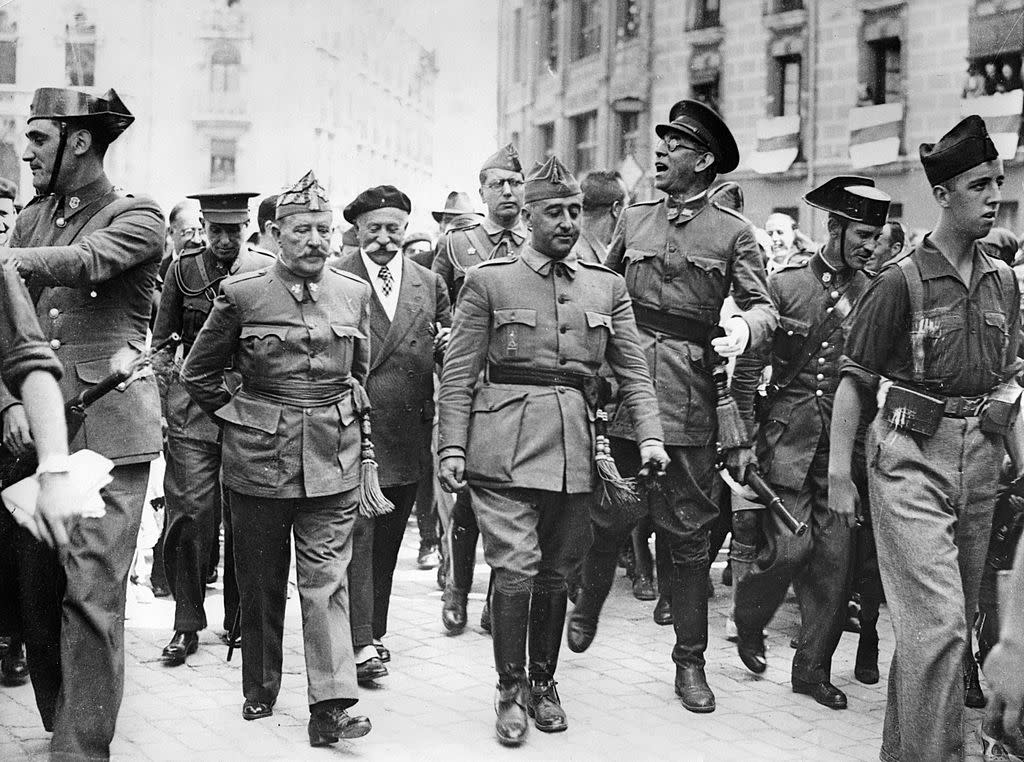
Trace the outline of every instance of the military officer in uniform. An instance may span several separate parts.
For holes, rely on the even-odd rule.
[[[980,116],[967,116],[936,143],[921,144],[919,154],[940,216],[934,229],[907,255],[880,272],[858,304],[846,345],[834,407],[828,480],[830,509],[852,523],[856,498],[851,466],[860,409],[878,398],[880,407],[867,433],[867,477],[879,567],[895,635],[880,759],[884,761],[923,759],[950,762],[964,759],[964,653],[977,603],[1003,458],[1008,450],[1018,475],[1022,472],[1022,445],[1018,421],[1020,316],[1019,288],[1010,267],[989,255],[982,241],[994,225],[1004,179],[1003,164]]]
[[[370,732],[370,721],[346,713],[358,700],[355,665],[349,639],[347,575],[360,481],[360,415],[367,405],[363,389],[369,366],[369,285],[361,279],[326,266],[332,223],[331,203],[311,171],[278,198],[273,233],[281,249],[273,266],[227,278],[181,370],[181,380],[191,397],[223,427],[223,482],[229,493],[241,603],[243,718],[251,721],[271,716],[281,686],[282,644],[291,540],[293,533],[307,670],[310,744],[317,747]],[[225,373],[229,364],[241,376],[241,385],[234,395],[227,391]]]
[[[669,122],[656,126],[655,185],[668,195],[661,200],[629,206],[621,215],[610,245],[607,266],[625,274],[645,352],[655,380],[670,463],[661,491],[652,495],[648,508],[657,528],[667,536],[672,561],[671,610],[676,642],[672,656],[676,669],[675,690],[689,711],[712,712],[716,701],[706,681],[704,652],[707,645],[707,584],[709,564],[709,529],[718,515],[720,481],[716,471],[716,391],[712,376],[714,355],[735,356],[750,346],[759,346],[775,327],[778,317],[767,291],[764,267],[752,226],[742,215],[707,198],[716,175],[734,170],[739,161],[738,151],[730,131],[715,111],[700,103],[684,99],[671,108]],[[567,637],[571,650],[584,651],[596,635],[598,616],[614,576],[617,553],[630,528],[608,513],[595,524],[595,539],[584,565],[582,593],[569,621]],[[710,339],[730,291],[741,313],[726,319],[724,336]],[[608,433],[630,439],[633,431],[628,410],[620,407]],[[752,456],[748,447],[727,452],[730,468],[741,475]],[[624,474],[636,470],[635,453],[625,452],[619,468]]]
[[[72,397],[109,375],[114,354],[144,348],[165,232],[162,212],[151,199],[127,197],[114,189],[102,166],[106,150],[135,119],[112,89],[100,97],[73,89],[39,88],[34,95],[27,127],[28,144],[23,158],[29,165],[38,195],[19,216],[10,248],[0,249],[0,262],[14,262],[36,297],[37,314],[48,341],[67,370],[61,381],[65,399]],[[102,521],[83,523],[71,532],[65,557],[25,536],[18,549],[27,645],[34,690],[44,726],[54,732],[50,751],[57,758],[107,758],[121,699],[124,667],[123,622],[127,579],[142,513],[151,462],[161,450],[159,393],[153,377],[133,381],[123,393],[110,393],[93,405],[70,449],[90,448],[114,461],[113,482],[102,491],[106,513]],[[1,401],[5,444],[18,452],[31,439],[23,408],[7,395]]]
[[[468,268],[493,258],[518,255],[526,240],[527,233],[520,217],[524,198],[524,184],[522,168],[516,148],[510,143],[488,158],[480,169],[480,195],[488,210],[487,217],[465,226],[450,229],[441,237],[436,247],[432,269],[445,280],[454,307]],[[467,621],[467,600],[473,581],[477,540],[479,533],[467,493],[462,493],[457,497],[450,519],[451,525],[442,529],[449,540],[449,573],[443,597],[442,623],[449,632],[456,634],[463,630]],[[490,627],[486,604],[480,625]]]
[[[642,459],[660,469],[667,463],[655,399],[623,280],[600,265],[580,261],[571,251],[578,235],[581,195],[579,184],[554,156],[531,173],[525,194],[531,243],[516,257],[499,257],[469,271],[456,313],[439,396],[439,435],[440,479],[452,491],[468,487],[484,542],[485,557],[495,574],[491,603],[495,663],[499,677],[496,732],[501,743],[516,746],[526,738],[528,712],[539,730],[553,733],[567,728],[554,680],[567,602],[566,576],[582,558],[589,537],[590,505],[595,484],[593,425],[598,370],[606,360],[620,383],[622,406],[633,414]]]
[[[164,481],[166,520],[163,560],[168,572],[166,577],[175,598],[174,635],[161,654],[169,665],[179,665],[198,648],[198,631],[207,627],[204,599],[213,542],[219,543],[221,504],[220,470],[221,466],[220,429],[189,396],[178,378],[178,366],[172,362],[160,367],[167,424],[166,467]],[[182,359],[186,357],[211,308],[221,282],[228,276],[272,266],[274,257],[244,242],[244,233],[249,220],[248,199],[259,194],[251,192],[220,191],[188,196],[199,201],[206,245],[186,248],[168,269],[152,339],[157,344],[176,332],[181,336]],[[225,556],[224,629],[230,634],[238,605],[233,559],[226,549]]]
[[[871,259],[888,211],[890,198],[865,177],[843,176],[832,179],[805,195],[805,203],[828,212],[828,240],[808,260],[791,260],[769,276],[769,291],[779,312],[779,327],[770,341],[738,357],[733,377],[734,393],[741,408],[751,404],[766,363],[771,365],[771,377],[756,439],[761,470],[791,513],[811,529],[798,537],[768,510],[739,510],[734,514],[731,553],[735,586],[735,614],[740,658],[751,671],[761,674],[766,668],[763,631],[783,601],[790,584],[794,584],[801,611],[801,628],[792,665],[792,688],[835,710],[847,708],[846,694],[831,683],[831,660],[841,634],[845,617],[853,541],[852,528],[828,511],[827,488],[830,422],[834,392],[838,384],[838,360],[843,350],[844,323],[869,282],[864,270]]]

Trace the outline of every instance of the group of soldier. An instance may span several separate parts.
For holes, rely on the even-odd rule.
[[[736,143],[720,115],[696,101],[679,101],[656,129],[653,176],[660,199],[628,206],[620,177],[598,171],[580,181],[553,155],[526,172],[511,144],[488,158],[480,169],[481,218],[465,194],[453,193],[436,216],[444,229],[435,247],[406,246],[411,199],[391,184],[368,188],[343,208],[352,235],[340,255],[332,254],[333,204],[312,172],[259,205],[259,246],[245,241],[252,192],[198,192],[201,224],[177,206],[169,220],[178,255],[161,265],[166,225],[154,202],[115,191],[102,166],[106,149],[134,120],[118,96],[42,87],[32,100],[26,154],[36,192],[0,253],[3,440],[10,453],[37,452],[40,495],[35,516],[23,530],[3,523],[0,554],[18,588],[4,602],[0,628],[27,646],[28,668],[54,759],[107,759],[123,690],[125,592],[152,459],[166,457],[163,565],[175,601],[174,634],[162,653],[168,664],[184,664],[207,625],[204,598],[224,523],[225,641],[242,651],[243,719],[271,717],[281,689],[283,619],[293,556],[300,605],[313,747],[367,734],[371,720],[351,713],[361,684],[387,675],[388,609],[399,550],[411,512],[437,507],[444,543],[442,624],[452,634],[464,629],[479,537],[491,572],[486,609],[498,678],[495,733],[505,746],[569,727],[555,679],[563,631],[570,650],[583,653],[593,643],[621,550],[641,519],[657,533],[661,621],[674,627],[674,691],[690,712],[713,713],[717,702],[705,672],[708,576],[722,514],[730,520],[737,655],[754,674],[766,671],[764,630],[793,584],[803,617],[792,664],[792,689],[832,709],[846,708],[847,696],[831,682],[831,661],[843,628],[855,563],[864,569],[858,679],[878,682],[876,621],[883,588],[896,634],[881,759],[961,760],[965,662],[1004,455],[1011,479],[1024,469],[1019,403],[1019,289],[1011,270],[979,242],[994,225],[1004,171],[981,118],[968,117],[920,154],[939,220],[919,246],[878,272],[868,270],[888,215],[889,197],[867,177],[837,176],[806,194],[805,202],[827,213],[827,241],[766,271],[767,258],[734,184],[715,185],[740,162]],[[79,518],[69,471],[69,450],[94,449],[114,463],[102,519]],[[54,411],[127,367],[117,391],[94,400],[76,432]],[[151,330],[152,301],[161,272],[163,285]]]

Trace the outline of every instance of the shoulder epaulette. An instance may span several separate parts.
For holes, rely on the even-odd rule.
[[[207,248],[203,245],[189,245],[178,256],[179,259],[186,257],[193,257],[202,253]]]
[[[257,246],[253,244],[248,244],[248,250],[255,253],[273,258],[277,257],[271,252],[261,247]]]
[[[514,263],[519,258],[515,256],[505,256],[503,257],[495,257],[475,265],[475,267],[483,267],[508,264]]]
[[[456,227],[450,229],[446,231],[446,235],[456,232],[469,230],[480,226],[482,222],[478,221],[475,221]]]
[[[804,268],[810,263],[810,257],[805,257],[795,256],[784,264],[778,267],[775,272],[781,272],[791,270]]]
[[[600,271],[604,271],[614,275],[619,275],[615,271],[600,263],[596,262],[582,260],[578,260],[578,264],[581,266]]]
[[[713,207],[738,219],[744,223],[749,225],[753,223],[741,213],[716,201],[712,201],[711,204]]]
[[[234,284],[266,275],[268,271],[268,267],[232,275],[226,277],[224,281],[225,285]]]
[[[328,267],[332,272],[336,274],[363,285],[370,285],[367,281],[357,275],[346,270],[341,269],[333,265],[328,265]]]
[[[29,208],[33,205],[42,201],[48,197],[46,194],[37,194],[23,206],[22,211]]]
[[[663,199],[654,199],[652,200],[635,202],[627,206],[626,208],[653,206],[657,205],[661,203]]]

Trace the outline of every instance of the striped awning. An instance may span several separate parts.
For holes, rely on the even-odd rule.
[[[852,108],[849,114],[849,150],[851,165],[858,168],[881,165],[895,161],[899,158],[903,123],[904,107],[901,102]]]
[[[961,116],[976,114],[982,117],[1001,158],[1010,159],[1015,157],[1021,123],[1022,107],[1024,107],[1024,90],[1018,89],[1009,92],[963,99],[961,101]]]
[[[750,168],[761,174],[772,174],[787,171],[796,159],[800,150],[800,116],[782,116],[759,119],[756,126],[757,146],[749,161]]]

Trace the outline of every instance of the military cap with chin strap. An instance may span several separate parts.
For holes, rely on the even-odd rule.
[[[411,202],[408,196],[392,185],[380,185],[368,189],[359,194],[343,211],[343,216],[348,222],[355,224],[360,215],[373,210],[387,208],[396,208],[408,214],[411,212]]]
[[[979,115],[970,115],[965,118],[944,135],[936,144],[924,143],[919,146],[919,155],[927,177],[932,186],[938,185],[978,165],[998,158],[999,154],[987,131],[984,120]]]
[[[467,193],[456,191],[451,191],[448,195],[443,209],[432,211],[431,214],[435,221],[441,222],[444,216],[455,216],[467,214],[479,214],[475,209],[471,200]]]
[[[44,87],[35,90],[30,109],[29,122],[39,119],[45,119],[69,123],[78,123],[86,127],[107,143],[113,142],[131,125],[135,118],[128,109],[114,90],[110,89],[102,96],[95,96],[83,91],[65,88]]]
[[[249,217],[248,200],[260,194],[253,192],[222,189],[217,189],[189,195],[186,198],[198,200],[203,218],[206,222],[229,224],[247,224]]]
[[[480,168],[480,172],[493,168],[522,173],[523,169],[519,159],[519,154],[515,147],[509,143],[487,159]]]
[[[715,169],[718,174],[725,174],[735,169],[739,162],[739,152],[732,133],[719,114],[704,104],[694,100],[684,99],[673,105],[669,114],[669,122],[656,125],[655,131],[660,139],[673,132],[679,133],[695,141],[713,154],[715,158]]]
[[[331,212],[331,204],[326,192],[317,180],[311,169],[297,183],[278,194],[275,212],[275,219],[280,220],[290,215],[308,212]]]
[[[553,155],[544,163],[537,163],[526,178],[525,187],[525,202],[529,203],[554,198],[562,198],[582,195],[582,191],[579,183],[557,157]]]
[[[804,200],[807,204],[849,221],[880,227],[885,224],[891,199],[889,195],[876,188],[874,181],[870,178],[859,176],[836,176],[804,195]]]

